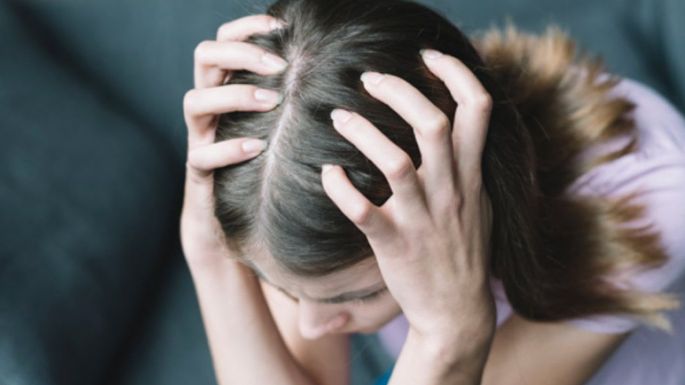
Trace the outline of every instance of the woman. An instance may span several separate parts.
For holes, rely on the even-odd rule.
[[[672,111],[668,111],[680,126],[661,136],[670,140],[641,153],[646,142],[629,116],[636,104],[612,94],[619,80],[602,73],[599,61],[573,61],[573,45],[554,29],[538,40],[508,29],[506,37],[494,32],[472,42],[447,20],[426,7],[406,1],[339,1],[296,0],[275,2],[264,15],[249,16],[221,25],[216,39],[200,43],[195,52],[195,87],[183,98],[188,134],[187,176],[181,226],[182,246],[194,281],[219,383],[349,384],[349,333],[368,333],[400,324],[400,332],[385,343],[401,345],[389,384],[582,384],[600,369],[636,325],[643,324],[673,330],[663,311],[676,308],[680,302],[666,291],[683,280],[685,246],[675,232],[684,224],[681,205],[669,212],[681,222],[661,222],[648,202],[676,203],[685,188],[685,123]],[[625,172],[626,159],[656,166],[644,172]],[[665,175],[673,175],[670,185],[648,189]]]

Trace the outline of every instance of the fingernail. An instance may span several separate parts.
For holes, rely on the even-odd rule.
[[[330,115],[330,116],[334,123],[340,124],[344,124],[346,122],[350,119],[352,115],[351,113],[347,111],[342,109],[337,108],[333,110],[332,111]]]
[[[283,99],[283,95],[275,91],[266,89],[259,88],[254,92],[254,96],[256,100],[276,103],[276,104],[280,103]]]
[[[330,170],[332,169],[332,165],[328,164],[323,164],[322,166],[322,170],[324,174]]]
[[[380,73],[371,71],[369,71],[362,73],[361,78],[361,80],[365,83],[370,82],[373,84],[378,84],[382,80],[384,76]]]
[[[256,139],[252,139],[245,141],[242,144],[242,150],[249,154],[255,154],[260,152],[266,148],[266,142],[262,140]]]
[[[262,57],[262,62],[263,62],[272,68],[276,70],[281,70],[288,66],[288,62],[278,56],[269,53],[265,53]]]
[[[442,53],[438,51],[431,49],[421,49],[420,52],[424,59],[434,59],[439,57],[442,56]]]
[[[282,28],[286,26],[285,22],[275,19],[273,20],[271,20],[270,25],[271,29],[277,29]]]

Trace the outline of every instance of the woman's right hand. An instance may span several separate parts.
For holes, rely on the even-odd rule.
[[[188,130],[188,145],[183,205],[180,222],[180,233],[183,252],[189,265],[213,265],[230,257],[230,251],[224,240],[220,224],[214,213],[213,184],[213,170],[222,167],[250,159],[261,153],[261,149],[251,151],[243,146],[251,142],[252,138],[237,138],[214,143],[219,114],[234,111],[267,111],[279,104],[278,94],[270,90],[254,93],[260,88],[252,85],[240,84],[225,85],[234,70],[239,69],[252,71],[264,76],[281,72],[288,63],[260,47],[241,41],[254,33],[264,34],[282,26],[278,19],[263,14],[243,17],[224,24],[218,30],[216,40],[206,40],[198,44],[194,52],[194,88],[186,92],[183,101],[184,117]],[[265,100],[258,99],[261,92],[272,97]],[[279,67],[278,60],[282,63]]]

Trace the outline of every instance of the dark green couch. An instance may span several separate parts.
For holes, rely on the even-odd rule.
[[[192,87],[193,48],[203,39],[213,38],[219,24],[249,14],[262,13],[265,7],[248,1],[32,0],[0,1],[0,168],[0,385],[59,384],[215,384],[208,348],[192,283],[180,250],[178,223],[184,173],[186,130],[182,114],[182,95]],[[681,25],[685,12],[683,0],[589,0],[565,1],[520,0],[442,1],[424,1],[445,14],[469,33],[502,22],[506,15],[529,32],[541,31],[546,24],[554,21],[568,30],[587,50],[603,55],[610,71],[642,81],[660,91],[679,108],[685,111],[685,29]],[[368,375],[377,374],[385,363],[373,362],[370,347],[356,356],[356,383],[368,383]]]

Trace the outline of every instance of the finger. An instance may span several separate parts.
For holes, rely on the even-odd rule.
[[[347,218],[351,221],[369,238],[378,241],[391,240],[396,232],[392,221],[385,215],[381,209],[373,204],[362,194],[361,194],[351,182],[343,169],[339,166],[332,165],[329,170],[322,170],[322,184],[326,193]]]
[[[403,79],[394,75],[371,72],[363,75],[364,86],[371,95],[388,105],[413,127],[422,158],[422,163],[418,171],[424,178],[424,188],[429,205],[434,201],[437,205],[432,212],[440,212],[441,203],[453,198],[456,190],[454,165],[449,118],[415,87]]]
[[[249,15],[223,24],[218,28],[216,36],[216,41],[241,41],[247,39],[250,35],[268,33],[275,29],[283,27],[284,22],[269,15],[261,14],[259,15]],[[225,84],[230,77],[230,71],[214,66],[203,66],[195,64],[195,88],[201,88],[215,86]]]
[[[196,148],[188,151],[187,168],[189,178],[196,183],[204,183],[211,179],[210,176],[214,169],[241,162],[254,157],[262,152],[266,145],[264,141],[252,138],[238,138],[223,141]]]
[[[386,178],[393,193],[393,197],[397,203],[397,210],[393,214],[398,223],[406,224],[423,218],[428,215],[423,191],[415,168],[409,155],[391,141],[371,123],[359,114],[341,109],[334,109],[331,114],[335,129],[346,139],[362,152],[370,161],[376,165]]]
[[[239,18],[223,24],[218,28],[217,33],[216,40],[221,41],[232,40],[236,41],[243,40],[252,34],[267,33],[273,30],[286,26],[284,21],[269,15],[263,14],[258,14],[256,15],[250,15]]]
[[[285,60],[270,52],[251,43],[232,41],[221,41],[205,40],[198,44],[194,53],[194,78],[195,88],[205,88],[220,85],[225,83],[227,71],[232,70],[246,70],[263,75],[275,74],[284,70],[288,64]]]
[[[282,97],[275,91],[259,88],[253,85],[239,84],[233,84],[224,86],[202,89],[192,89],[186,92],[183,102],[184,106],[184,117],[188,130],[189,147],[193,149],[196,145],[213,143],[214,138],[214,129],[211,124],[218,114],[234,111],[267,111],[273,108],[282,101]],[[259,99],[261,95],[266,96],[265,100]]]
[[[244,161],[258,155],[261,151],[254,152],[241,146],[247,142],[254,138],[240,138],[238,139],[231,139],[195,149],[188,152],[188,157],[186,163],[186,182],[184,188],[184,206],[195,205],[201,205],[200,210],[189,210],[197,214],[201,216],[207,212],[212,212],[213,208],[213,191],[214,187],[213,170],[227,165]],[[199,220],[204,219],[200,217]]]
[[[429,58],[424,55],[424,61],[428,68],[432,72],[444,82],[458,106],[455,113],[452,137],[454,143],[453,148],[456,155],[456,159],[459,175],[465,178],[481,177],[481,163],[482,153],[486,138],[489,124],[492,105],[492,98],[472,71],[460,60],[450,55],[442,54],[435,58]]]

